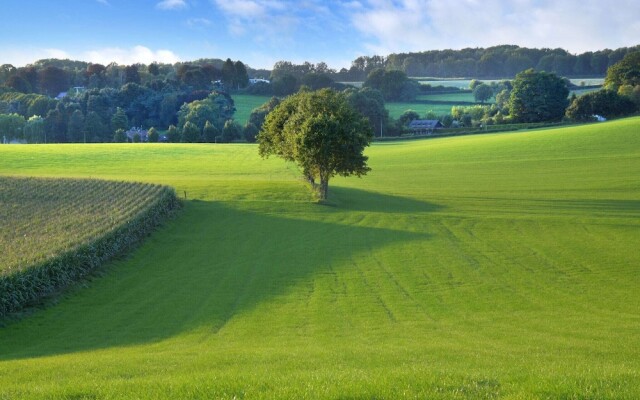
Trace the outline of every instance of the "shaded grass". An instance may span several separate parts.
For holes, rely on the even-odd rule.
[[[634,118],[602,124],[527,132],[378,144],[368,149],[372,171],[365,178],[334,178],[331,188],[332,207],[315,205],[296,171],[278,160],[261,161],[251,145],[87,146],[0,146],[0,172],[115,177],[168,183],[189,192],[184,212],[141,247],[130,259],[117,262],[104,277],[64,298],[59,304],[0,330],[0,398],[134,398],[636,398],[640,392],[640,306],[637,241],[640,224],[640,138],[637,134],[640,119]]]

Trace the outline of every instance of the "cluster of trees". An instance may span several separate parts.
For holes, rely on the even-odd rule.
[[[230,141],[243,139],[244,128],[230,122],[225,130],[226,121],[233,119],[233,101],[226,91],[246,87],[249,81],[247,69],[241,61],[201,60],[195,62],[172,65],[160,64],[119,66],[113,63],[107,66],[66,60],[42,60],[26,67],[18,68],[8,65],[0,66],[0,128],[5,140],[19,139],[31,142],[106,142],[123,140],[123,131],[116,137],[115,132],[120,129],[124,131],[133,126],[166,130],[173,124],[179,140],[183,140],[182,131],[185,123],[192,122],[201,131],[199,141]],[[210,128],[205,136],[204,121],[193,122],[186,115],[190,109],[202,108],[207,101],[215,103],[218,114],[210,116]],[[220,98],[225,100],[224,112],[220,111]],[[126,119],[124,126],[120,123],[123,115]],[[62,92],[66,92],[66,96],[57,96]],[[213,100],[210,93],[216,93]]]
[[[568,97],[570,84],[566,78],[562,78],[552,73],[530,69],[520,72],[513,81],[493,82],[489,84],[474,80],[470,83],[477,102],[483,102],[495,96],[496,102],[490,105],[453,106],[450,114],[436,115],[429,111],[423,118],[440,120],[445,127],[473,127],[509,123],[557,122],[565,119],[577,121],[591,121],[599,116],[610,118],[629,115],[640,110],[640,51],[626,54],[622,60],[608,69],[604,89],[577,96]],[[412,110],[407,110],[396,122],[397,126],[395,132],[400,131],[412,120],[422,118],[419,114]]]
[[[252,69],[240,61],[213,59],[203,59],[191,62],[171,64],[154,63],[150,64],[119,65],[115,63],[107,65],[68,60],[44,59],[24,67],[17,68],[10,64],[0,65],[0,92],[5,91],[42,94],[53,97],[74,87],[83,87],[89,89],[99,89],[108,88],[119,89],[128,82],[153,87],[162,82],[168,82],[194,90],[210,90],[223,87],[227,90],[243,88],[248,85],[249,76],[268,78],[270,71]]]
[[[459,50],[436,50],[420,52],[391,54],[387,56],[362,56],[353,60],[350,67],[338,70],[330,68],[323,62],[316,64],[307,62],[297,65],[287,61],[280,61],[275,64],[270,76],[273,86],[262,85],[260,94],[288,95],[295,92],[303,85],[314,88],[313,82],[322,82],[323,87],[341,88],[335,86],[337,82],[362,82],[375,70],[401,71],[410,76],[449,78],[458,77],[474,77],[486,79],[509,78],[524,70],[531,69],[550,72],[565,77],[603,76],[609,68],[624,58],[626,54],[640,50],[640,46],[619,48],[614,50],[608,49],[578,54],[572,54],[563,49],[544,49],[527,48],[511,45],[502,45],[486,48],[470,48]]]
[[[608,69],[603,90],[586,94],[579,97],[572,97],[570,106],[567,108],[566,115],[569,119],[584,121],[592,120],[596,114],[608,118],[627,115],[640,110],[640,50],[628,54],[619,62]]]
[[[602,76],[606,73],[607,69],[623,59],[626,54],[640,50],[640,46],[612,50],[608,49],[594,52],[587,52],[575,55],[563,49],[533,49],[510,45],[503,45],[487,48],[468,48],[460,50],[437,50],[421,52],[391,54],[387,56],[360,57],[353,61],[350,69],[339,71],[344,80],[361,80],[375,69],[400,70],[411,76],[452,77],[504,78],[514,76],[521,71],[532,68],[536,70],[550,72],[567,77]]]

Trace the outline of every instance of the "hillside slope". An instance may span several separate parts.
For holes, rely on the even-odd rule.
[[[169,184],[188,198],[181,216],[156,233],[129,259],[116,262],[105,276],[29,318],[0,329],[0,398],[522,398],[635,398],[640,396],[640,285],[638,239],[640,232],[640,117],[601,124],[558,129],[373,145],[369,150],[372,173],[364,178],[335,179],[331,185],[332,207],[313,204],[295,169],[276,159],[260,160],[253,145],[192,145],[0,146],[0,172],[9,174],[106,177]]]

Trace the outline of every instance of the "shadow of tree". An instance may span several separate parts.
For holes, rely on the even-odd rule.
[[[189,201],[180,216],[156,233],[128,259],[110,264],[104,276],[94,280],[85,288],[76,289],[60,300],[59,304],[37,312],[0,330],[0,360],[36,357],[156,342],[195,329],[205,327],[215,334],[232,318],[284,293],[295,285],[330,267],[332,263],[347,259],[357,254],[394,243],[429,239],[426,234],[331,221],[331,209],[318,212],[315,204],[302,205],[313,210],[311,220],[268,212],[249,211],[233,203]],[[334,188],[340,212],[360,211],[403,212],[429,212],[438,208],[433,205],[409,199],[345,188]]]

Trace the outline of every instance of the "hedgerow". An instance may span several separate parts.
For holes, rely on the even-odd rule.
[[[17,181],[20,189],[31,188],[33,197],[61,194],[61,187],[69,186],[61,202],[69,201],[68,197],[81,197],[86,192],[87,197],[100,196],[123,212],[110,215],[111,209],[107,208],[99,218],[94,218],[84,224],[83,228],[86,232],[83,239],[81,234],[72,234],[74,240],[65,245],[58,244],[52,256],[42,258],[43,250],[37,249],[39,255],[27,258],[28,262],[25,266],[25,260],[4,260],[8,265],[0,266],[0,318],[34,304],[77,281],[106,262],[124,254],[142,241],[150,232],[181,205],[172,188],[158,185],[90,180],[63,180],[20,178],[0,178],[2,185],[9,186]],[[6,198],[14,192],[5,190],[0,192],[0,205],[10,208]],[[101,204],[90,203],[85,213],[100,213]],[[110,192],[104,193],[105,188],[112,188]],[[89,226],[99,220],[98,226]],[[19,227],[13,230],[22,232]],[[47,212],[56,212],[50,208]],[[45,248],[44,255],[49,252]],[[64,211],[69,213],[69,207]]]

